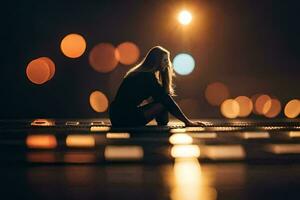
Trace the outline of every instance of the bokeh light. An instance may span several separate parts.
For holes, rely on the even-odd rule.
[[[206,175],[206,172],[202,172],[201,166],[197,158],[186,158],[182,159],[176,157],[173,169],[174,175],[174,179],[170,180],[171,191],[170,192],[170,199],[175,200],[217,200],[217,192],[215,188],[208,186],[209,179]]]
[[[55,73],[55,64],[53,60],[48,57],[42,57],[38,58],[44,60],[47,64],[49,68],[50,72],[50,76],[49,76],[48,80],[52,79]]]
[[[255,107],[254,107],[257,114],[263,115],[267,113],[270,110],[271,106],[271,97],[269,95],[263,94],[259,96],[258,97],[255,102]]]
[[[289,101],[286,105],[284,109],[284,113],[286,117],[291,118],[296,118],[300,113],[300,100],[298,99],[293,99]]]
[[[26,139],[26,144],[28,148],[41,149],[52,149],[56,147],[57,145],[57,141],[55,136],[50,134],[37,134],[33,135],[28,135]]]
[[[175,72],[179,74],[180,75],[187,75],[191,73],[194,69],[195,65],[195,61],[193,57],[190,55],[185,53],[181,53],[176,55],[173,60],[173,64]]]
[[[171,135],[169,139],[169,142],[172,144],[191,144],[193,142],[193,138],[187,134],[183,133],[178,133]]]
[[[183,25],[187,25],[191,22],[192,18],[192,14],[188,11],[187,10],[183,10],[179,13],[178,17],[178,21]]]
[[[277,116],[281,111],[281,102],[277,99],[271,99],[271,106],[268,112],[265,113],[265,116],[269,118],[273,118]]]
[[[221,112],[224,117],[229,118],[236,118],[239,114],[240,113],[239,104],[236,100],[232,99],[228,99],[224,101],[221,105]]]
[[[66,139],[66,145],[69,147],[82,148],[86,148],[95,147],[95,139],[93,135],[68,135]]]
[[[83,36],[82,36],[78,34],[72,33],[73,34],[69,34],[62,39],[60,47],[64,55],[70,58],[77,58],[81,56],[85,51],[86,47],[86,42]]]
[[[171,148],[171,156],[175,158],[196,158],[200,156],[200,148],[196,145],[176,145]]]
[[[115,54],[115,48],[112,44],[108,43],[101,43],[93,47],[89,54],[89,62],[93,69],[97,71],[102,73],[106,73],[111,71],[115,69],[118,63],[118,61]]]
[[[125,146],[109,145],[105,147],[104,154],[106,160],[114,161],[115,160],[142,160],[144,156],[144,151],[142,146],[135,146],[133,145],[129,146]]]
[[[51,76],[50,68],[47,63],[44,59],[43,59],[40,58],[32,60],[27,66],[26,71],[27,78],[33,83],[38,84],[42,84],[48,81]]]
[[[99,91],[95,91],[93,92],[92,92],[89,99],[90,105],[94,111],[99,112],[105,112],[107,110],[108,106],[109,103],[107,98],[106,95]]]
[[[246,117],[250,115],[252,111],[253,107],[253,104],[250,98],[246,96],[237,96],[239,97],[235,98],[236,101],[239,105],[239,112],[238,116],[241,117]]]
[[[138,46],[131,42],[125,42],[119,45],[118,45],[115,51],[115,56],[117,60],[121,63],[125,65],[130,65],[136,63],[139,58],[140,54],[140,50],[139,50]]]
[[[230,95],[228,87],[224,84],[220,82],[215,82],[208,85],[205,91],[205,96],[208,103],[214,106],[219,106],[225,99],[229,98]]]

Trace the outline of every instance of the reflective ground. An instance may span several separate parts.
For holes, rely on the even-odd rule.
[[[33,199],[202,199],[294,199],[299,196],[300,176],[300,120],[255,121],[251,120],[222,120],[200,119],[207,127],[186,127],[175,121],[167,127],[158,127],[154,126],[118,128],[111,127],[106,119],[68,119],[64,120],[44,119],[30,119],[22,120],[0,121],[1,190],[2,196],[12,199],[28,198]]]

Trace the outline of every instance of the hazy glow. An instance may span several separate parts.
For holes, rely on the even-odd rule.
[[[270,138],[270,136],[268,132],[243,132],[242,135],[243,138],[246,139],[261,139]]]
[[[90,105],[94,111],[99,112],[104,112],[108,109],[108,105],[109,103],[107,98],[106,95],[99,91],[95,91],[93,92],[92,92],[89,99]]]
[[[179,74],[180,75],[187,75],[189,74],[194,70],[195,64],[194,58],[190,55],[185,53],[181,53],[176,55],[173,60],[173,64],[175,72]]]
[[[171,189],[170,199],[175,200],[186,200],[184,199],[193,200],[201,200],[199,199],[208,200],[213,200],[217,199],[217,191],[213,188],[208,186],[208,180],[206,176],[205,178],[205,173],[202,174],[201,166],[197,159],[198,158],[190,158],[188,159],[175,159],[174,167],[173,169],[174,175],[174,179],[170,179]]]
[[[140,146],[106,146],[105,148],[104,155],[106,160],[139,160],[143,159],[144,151],[143,153],[143,148]]]
[[[240,96],[234,99],[236,100],[236,101],[239,105],[239,112],[238,116],[241,117],[246,117],[250,115],[252,111],[253,107],[253,103],[252,103],[251,99],[246,96]]]
[[[31,126],[53,126],[55,125],[55,121],[47,119],[36,119],[31,122]]]
[[[191,22],[192,18],[192,16],[190,12],[186,10],[184,10],[180,12],[178,16],[178,21],[183,25],[187,25]]]
[[[95,138],[91,135],[68,135],[66,139],[66,145],[69,147],[86,148],[95,147]]]
[[[275,154],[299,154],[300,152],[300,144],[269,144],[271,145],[267,145],[266,149]]]
[[[203,132],[201,133],[194,133],[190,134],[193,138],[202,139],[212,139],[217,138],[217,134],[214,132]]]
[[[172,147],[171,152],[171,156],[175,158],[196,158],[200,156],[200,148],[196,145],[176,145]]]
[[[64,162],[69,163],[95,163],[97,159],[96,155],[92,152],[68,152],[64,154]]]
[[[271,99],[271,106],[269,110],[267,110],[269,111],[265,113],[265,116],[269,118],[273,118],[275,117],[280,113],[281,109],[281,104],[279,100],[277,99]]]
[[[237,101],[233,99],[228,99],[224,101],[221,105],[221,112],[224,117],[229,118],[236,118],[239,114],[240,108],[239,110],[239,105]]]
[[[26,158],[28,162],[39,163],[54,163],[56,161],[56,157],[54,152],[44,152],[40,151],[42,152],[27,152],[26,157]]]
[[[219,106],[225,99],[229,98],[229,91],[228,87],[224,84],[220,82],[216,82],[209,84],[206,88],[205,93],[206,101],[207,99],[208,103],[214,106]]]
[[[218,160],[237,159],[244,159],[246,155],[246,154],[242,146],[240,145],[208,145],[210,146],[206,146],[204,150],[205,154],[206,157],[211,159],[214,160]]]
[[[51,76],[50,69],[47,63],[44,59],[34,59],[36,60],[32,60],[27,66],[26,71],[27,78],[33,83],[38,84],[42,84],[48,81],[50,76]]]
[[[290,137],[300,137],[300,131],[290,131],[289,134]]]
[[[185,128],[186,132],[200,132],[204,130],[204,128],[202,127],[187,127]]]
[[[89,62],[93,69],[99,72],[104,73],[110,72],[115,69],[118,63],[118,61],[115,54],[115,47],[112,45],[108,43],[101,43],[93,47],[89,54]]]
[[[187,134],[181,133],[178,133],[171,135],[169,139],[169,142],[172,144],[191,144],[193,141],[192,137]]]
[[[61,44],[60,46],[62,51],[65,56],[72,58],[77,58],[81,56],[85,51],[86,47],[86,42],[82,35],[76,34],[70,34],[66,36],[65,36],[61,42]]]
[[[134,43],[130,42],[124,42],[117,47],[115,51],[115,56],[119,62],[125,65],[130,65],[136,63],[139,58],[140,54],[139,48]]]
[[[106,136],[106,138],[111,139],[126,139],[130,138],[130,134],[128,133],[107,133]]]
[[[300,101],[297,99],[292,99],[294,100],[290,100],[286,105],[284,111],[286,117],[291,118],[295,118],[299,115],[300,111]]]
[[[255,109],[257,113],[261,115],[264,114],[265,114],[270,110],[271,106],[271,100],[270,96],[264,94],[262,95],[261,95],[256,99],[255,104]]]
[[[28,135],[26,139],[26,144],[28,148],[43,149],[52,149],[56,147],[57,145],[57,141],[55,136],[54,135],[42,134],[40,135]]]

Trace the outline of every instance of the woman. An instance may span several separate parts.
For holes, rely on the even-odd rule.
[[[125,76],[123,81],[120,86],[115,98],[111,103],[109,111],[111,122],[113,126],[143,126],[152,120],[155,119],[158,125],[166,125],[169,121],[168,115],[169,111],[176,118],[185,123],[186,126],[199,126],[204,124],[197,122],[193,122],[187,118],[173,99],[174,93],[173,76],[175,76],[170,59],[170,52],[160,46],[156,46],[151,48],[141,63],[129,70]]]

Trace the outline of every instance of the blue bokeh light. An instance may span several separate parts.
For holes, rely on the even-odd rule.
[[[181,54],[177,54],[173,60],[173,64],[175,72],[179,74],[180,75],[186,75],[190,74],[193,71],[195,66],[195,62],[194,58],[190,55],[186,53],[179,53]]]

